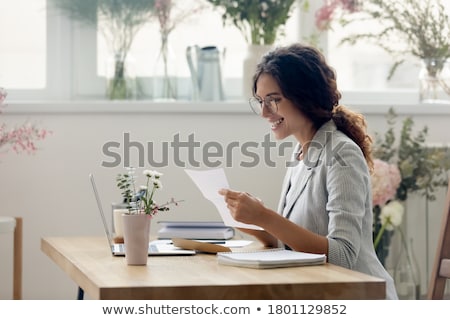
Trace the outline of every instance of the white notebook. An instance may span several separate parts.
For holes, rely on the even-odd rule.
[[[278,248],[272,249],[255,251],[227,252],[221,252],[217,253],[217,259],[219,264],[244,267],[253,268],[273,268],[286,267],[303,266],[324,264],[326,261],[326,255],[322,254],[316,254],[300,252]]]

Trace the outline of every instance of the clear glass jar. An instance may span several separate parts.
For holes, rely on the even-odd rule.
[[[399,299],[404,300],[419,300],[421,295],[420,280],[420,271],[417,260],[412,247],[412,239],[408,243],[401,232],[401,247],[400,252],[394,273],[394,279]]]
[[[108,63],[106,71],[106,95],[108,99],[112,100],[137,99],[137,84],[134,59],[129,54],[122,52],[116,52],[108,59]]]
[[[450,103],[450,64],[448,59],[429,58],[422,60],[422,67],[419,75],[420,87],[420,102],[425,103]]]
[[[169,44],[168,35],[163,34],[161,37],[161,42],[157,59],[154,66],[153,77],[153,86],[152,94],[153,100],[160,101],[173,101],[177,99],[177,70],[176,59]]]

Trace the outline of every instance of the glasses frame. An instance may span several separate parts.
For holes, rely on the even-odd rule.
[[[262,99],[261,99],[257,97],[253,97],[249,98],[249,104],[252,111],[257,115],[261,115],[263,111],[263,107],[265,106],[269,112],[273,114],[277,113],[278,109],[278,103],[281,99],[277,97],[269,95]]]

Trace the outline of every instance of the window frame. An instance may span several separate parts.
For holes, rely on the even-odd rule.
[[[46,77],[46,86],[42,89],[14,89],[8,90],[9,98],[13,98],[18,97],[14,100],[33,100],[37,101],[41,100],[70,99],[70,81],[72,53],[72,28],[70,20],[62,16],[49,14],[51,7],[47,0],[46,13]],[[70,68],[63,72],[58,71],[65,68]]]
[[[57,12],[48,0],[47,5],[47,83],[46,89],[36,90],[13,90],[9,92],[10,98],[17,97],[17,100],[37,101],[41,100],[48,101],[80,101],[105,100],[104,93],[105,78],[97,76],[97,30],[93,27],[80,24]],[[347,104],[380,104],[384,105],[393,104],[413,105],[418,103],[418,91],[413,89],[398,89],[382,91],[342,91],[343,96],[342,103]],[[317,31],[314,26],[314,13],[323,3],[319,1],[312,1],[310,5],[310,10],[306,12],[299,10],[299,29],[298,36],[302,40]],[[318,45],[323,49],[325,56],[329,50],[327,46],[327,33],[321,33]],[[232,100],[245,100],[244,97],[240,98],[235,94],[230,94]],[[235,79],[224,79],[229,83],[236,83]],[[240,87],[235,85],[238,92]]]

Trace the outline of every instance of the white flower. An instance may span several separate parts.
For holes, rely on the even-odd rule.
[[[154,173],[154,175],[155,179],[159,179],[163,174],[157,171],[153,171]]]
[[[144,175],[150,178],[151,177],[153,176],[153,171],[148,169],[143,171],[143,175]]]
[[[395,226],[396,227],[400,226],[404,212],[404,208],[401,202],[394,200],[396,201],[392,201],[387,204],[382,208],[380,216],[380,220],[383,225],[386,224],[386,229],[389,230],[393,230]]]
[[[148,170],[148,169],[143,171],[143,174],[149,178],[155,177],[153,178],[158,179],[163,175],[163,174],[157,171],[153,170]]]
[[[120,189],[123,196],[127,203],[129,204],[128,209],[129,214],[139,214],[144,213],[150,215],[154,215],[161,211],[168,211],[171,204],[178,205],[179,201],[175,201],[173,198],[166,203],[161,205],[156,203],[154,199],[153,199],[157,189],[162,189],[162,183],[160,178],[163,174],[157,171],[151,170],[143,170],[142,172],[146,179],[146,184],[140,186],[138,192],[135,191],[137,183],[135,175],[130,173],[136,172],[134,168],[127,168],[127,174],[118,174],[116,179],[118,188]]]
[[[155,188],[160,189],[162,188],[162,185],[161,180],[157,179],[152,179],[153,184]]]

